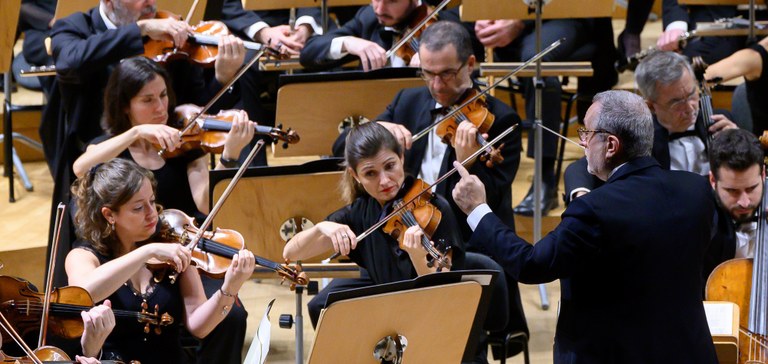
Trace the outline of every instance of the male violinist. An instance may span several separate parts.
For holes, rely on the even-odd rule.
[[[706,176],[710,170],[705,141],[709,134],[717,135],[720,131],[737,127],[724,113],[712,114],[713,125],[705,126],[700,108],[699,88],[692,67],[684,57],[673,52],[658,52],[649,56],[640,63],[635,72],[635,79],[639,89],[652,113],[654,129],[652,155],[664,169],[688,171]],[[603,183],[588,173],[586,167],[586,159],[582,158],[568,166],[565,172],[565,197],[566,203],[602,184]]]
[[[448,112],[451,107],[459,106],[465,98],[475,90],[471,75],[476,66],[476,58],[472,53],[470,36],[460,23],[449,21],[437,21],[422,33],[419,50],[421,61],[421,73],[426,85],[422,87],[401,90],[383,113],[376,118],[377,122],[385,126],[405,148],[404,167],[407,173],[420,178],[430,184],[452,169],[453,161],[463,161],[480,148],[478,127],[470,121],[457,121],[456,134],[452,144],[444,143],[433,128],[423,139],[413,141],[411,136],[425,129]],[[511,185],[517,171],[520,159],[521,141],[520,132],[516,130],[494,147],[499,147],[503,161],[491,167],[477,158],[467,163],[467,168],[475,173],[484,182],[492,209],[510,226],[514,226],[514,217],[511,204]],[[496,98],[486,95],[487,110],[495,116],[495,121],[484,137],[489,141],[511,126],[519,123],[520,119],[513,109]],[[511,308],[510,325],[518,330],[527,330],[516,281],[508,281]],[[463,221],[466,216],[456,204],[450,192],[460,179],[459,175],[453,175],[435,187],[435,192],[447,200],[458,220]],[[334,155],[342,155],[345,133],[343,133],[334,145]],[[465,241],[470,239],[471,231],[468,225],[460,222],[459,228]],[[480,246],[468,246],[468,250],[486,253]]]
[[[407,32],[406,28],[414,22],[415,9],[422,5],[422,0],[371,0],[371,5],[361,8],[357,13],[354,18],[339,28],[321,36],[310,37],[300,55],[301,64],[308,68],[326,69],[336,67],[348,62],[354,57],[359,57],[363,71],[373,70],[385,67],[389,61],[393,67],[418,66],[418,55],[411,58],[410,64],[406,64],[403,59],[393,54],[388,60],[385,53]],[[443,11],[438,14],[438,19],[458,21],[458,17],[452,12]]]
[[[765,180],[765,171],[763,161],[764,153],[757,138],[751,132],[741,129],[731,129],[722,132],[711,142],[709,182],[711,183],[717,204],[717,230],[705,256],[703,276],[704,281],[717,265],[727,260],[735,258],[753,258],[754,254],[757,225],[757,212],[763,197],[763,184]]]

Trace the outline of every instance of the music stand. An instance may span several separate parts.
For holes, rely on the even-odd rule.
[[[393,339],[405,337],[398,342],[406,344],[398,358],[392,358],[386,362],[399,363],[456,363],[474,357],[477,342],[469,333],[482,329],[494,279],[499,272],[481,270],[477,271],[456,271],[430,274],[405,281],[331,293],[328,298],[327,306],[321,313],[308,363],[348,362],[353,363],[379,363],[384,361],[374,359],[374,349],[388,336]],[[353,337],[355,342],[339,340],[340,337]]]
[[[5,141],[4,150],[4,173],[9,179],[9,202],[15,202],[14,191],[14,165],[21,173],[23,169],[13,146],[13,136],[11,113],[10,115],[12,90],[11,79],[12,75],[11,68],[16,31],[20,12],[21,0],[4,0],[0,2],[0,11],[2,22],[0,29],[2,36],[0,36],[0,69],[4,74],[4,81],[3,134],[0,134],[0,141]]]
[[[486,19],[529,19],[534,15],[535,22],[536,54],[542,50],[541,37],[541,30],[544,17],[543,8],[547,10],[546,19],[590,17],[610,17],[613,12],[614,0],[584,0],[577,6],[572,6],[572,2],[564,0],[554,0],[545,6],[544,0],[504,1],[500,2],[492,0],[463,0],[460,10],[462,21],[472,21]],[[541,77],[542,73],[542,62],[539,58],[536,62],[536,74],[534,78],[535,96],[535,114],[533,126],[534,136],[534,176],[533,180],[534,212],[533,216],[534,224],[533,234],[535,243],[541,239],[541,226],[542,222],[541,211],[541,206],[542,184],[541,176],[542,172],[542,134],[543,130],[542,119],[542,95],[544,83]],[[546,287],[543,283],[539,287],[542,309],[547,310],[549,306]]]
[[[334,142],[338,137],[344,125],[357,121],[362,117],[372,120],[382,112],[398,92],[404,88],[423,86],[424,82],[418,75],[416,68],[386,68],[367,72],[360,71],[308,73],[280,76],[280,86],[278,93],[276,112],[277,123],[289,126],[300,134],[301,142],[286,149],[276,149],[274,153],[276,157],[290,156],[329,155]]]

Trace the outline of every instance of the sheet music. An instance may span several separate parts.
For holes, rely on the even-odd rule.
[[[271,335],[271,324],[268,316],[275,299],[272,299],[267,306],[264,315],[261,320],[255,336],[249,348],[243,364],[264,364],[266,360],[269,350]]]
[[[731,336],[735,331],[733,325],[733,304],[729,303],[714,303],[706,302],[704,305],[707,321],[712,335],[724,335]]]

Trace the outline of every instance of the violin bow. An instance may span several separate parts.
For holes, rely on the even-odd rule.
[[[449,4],[451,0],[444,0],[436,6],[432,12],[428,15],[419,23],[408,32],[394,45],[387,51],[385,55],[388,60],[398,50],[403,46],[422,28],[427,24],[430,19],[438,15],[438,12],[445,8]]]
[[[194,0],[189,10],[186,18],[185,19],[185,23],[186,21],[188,25],[189,24],[189,20],[193,15],[196,9],[199,2],[199,0]]]
[[[51,253],[49,263],[41,316],[41,322],[40,333],[38,341],[38,347],[44,346],[47,333],[47,325],[49,313],[51,295],[53,283],[53,278],[58,247],[60,239],[61,227],[64,215],[67,206],[60,202],[57,207],[56,219],[54,229],[55,233],[53,237]]]
[[[211,224],[213,219],[217,214],[237,183],[253,160],[256,154],[261,150],[265,143],[260,138],[254,146],[243,164],[239,168],[235,175],[223,193],[199,228],[197,234],[193,237],[191,241],[187,246],[190,250],[194,250],[194,249],[203,237],[203,235]],[[178,272],[171,275],[171,281],[175,282]]]
[[[559,46],[565,40],[562,38],[553,43],[545,49],[538,53],[509,73],[498,80],[492,85],[477,93],[459,106],[452,108],[452,110],[412,137],[412,142],[417,140],[425,136],[434,128],[445,120],[454,116],[464,107],[472,103],[515,75],[534,62],[535,62]]]
[[[0,318],[1,320],[0,325],[3,329],[25,353],[36,364],[43,364],[43,362],[37,357],[32,349],[26,344],[22,338],[11,325],[1,310],[0,313]]]
[[[403,203],[386,216],[373,225],[364,232],[356,237],[356,241],[360,242],[392,218],[427,191],[431,191],[433,187],[440,183],[458,171],[455,167],[437,179],[436,181],[404,203]],[[514,124],[505,130],[487,144],[492,145],[497,143],[517,128],[518,124]],[[462,161],[460,165],[464,166],[485,151],[486,146],[482,146],[471,155]],[[341,255],[341,254],[337,252],[327,259],[329,260],[334,259]]]

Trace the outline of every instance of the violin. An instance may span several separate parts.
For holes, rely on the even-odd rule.
[[[490,147],[486,140],[482,136],[483,133],[487,133],[492,126],[495,120],[495,116],[488,109],[485,95],[481,95],[477,98],[478,91],[474,89],[469,89],[465,94],[457,110],[452,110],[452,116],[442,118],[437,126],[435,131],[437,135],[445,144],[454,145],[454,140],[458,126],[462,121],[468,121],[477,127],[478,131],[476,136],[478,144],[485,147],[485,151],[479,156],[480,160],[486,162],[486,166],[490,168],[504,160],[500,150],[504,145],[503,142],[498,148]],[[472,102],[466,103],[463,101],[475,98]]]
[[[40,360],[43,363],[68,364],[77,364],[78,362],[73,360],[62,350],[53,346],[43,346],[32,351],[36,358]],[[19,357],[8,356],[0,350],[0,363],[7,364],[32,364],[37,362],[29,356]],[[125,364],[124,362],[115,360],[100,360],[100,364]],[[131,361],[131,364],[141,364],[137,361]]]
[[[245,247],[243,236],[236,230],[216,228],[214,230],[204,232],[201,239],[192,248],[192,261],[199,271],[214,278],[223,278],[232,261],[232,257]],[[199,233],[199,229],[195,226],[193,218],[176,209],[166,209],[159,215],[165,228],[155,237],[163,241],[183,244],[189,246],[194,236]],[[292,289],[297,285],[305,285],[309,282],[305,273],[300,271],[301,267],[297,264],[297,269],[293,269],[286,264],[280,264],[259,256],[255,256],[256,263],[275,272],[284,280],[290,280]],[[154,279],[159,282],[166,274],[165,269],[170,267],[166,264],[153,264],[149,267],[155,274]]]
[[[421,245],[427,252],[427,266],[431,268],[437,266],[438,272],[445,268],[451,269],[451,245],[443,239],[439,239],[434,245],[430,241],[436,230],[442,218],[442,213],[431,201],[433,197],[428,184],[420,179],[415,179],[403,196],[394,202],[393,207],[399,210],[396,215],[389,219],[383,227],[383,231],[398,241],[402,249],[405,230],[409,227],[419,225],[424,233],[421,239]]]
[[[433,7],[425,3],[415,8],[412,14],[411,22],[407,26],[404,31],[405,34],[394,44],[390,50],[386,52],[386,57],[389,58],[394,54],[404,60],[405,64],[410,64],[412,58],[419,51],[419,39],[424,29],[437,21],[436,17],[438,13],[450,3],[450,0],[444,0],[435,7]]]
[[[44,294],[37,291],[27,281],[7,276],[0,276],[0,310],[8,319],[11,324],[23,335],[39,329],[42,316]],[[68,339],[73,339],[82,336],[84,329],[82,318],[80,312],[92,308],[94,303],[89,293],[84,288],[73,286],[55,288],[51,293],[50,315],[48,321],[48,329],[52,335]],[[119,319],[132,319],[145,326],[143,331],[148,334],[153,326],[155,334],[160,334],[161,327],[173,324],[174,320],[168,313],[159,314],[157,305],[154,312],[150,312],[145,302],[141,312],[137,312],[121,310],[113,310],[115,317]],[[10,341],[11,337],[3,337],[3,342]]]
[[[220,37],[232,34],[225,24],[219,21],[201,21],[198,25],[192,26],[192,33],[188,35],[188,39],[183,47],[177,47],[171,40],[161,40],[149,39],[144,44],[144,56],[158,63],[164,63],[176,60],[186,60],[204,67],[209,67],[213,66],[218,55],[218,42]],[[157,12],[156,19],[162,19],[171,18],[177,20],[181,20],[181,16],[162,10]],[[262,44],[245,41],[243,43],[246,49],[258,51],[262,49]],[[270,54],[279,56],[279,52],[271,50]]]
[[[193,119],[195,124],[185,133],[180,136],[181,142],[173,152],[163,150],[161,156],[165,158],[173,158],[192,150],[201,150],[205,152],[219,154],[223,152],[227,134],[230,130],[234,116],[223,110],[216,115],[199,114],[200,108],[193,105],[184,105],[176,110],[180,126],[187,127]],[[268,136],[272,138],[273,142],[283,141],[283,148],[287,148],[289,144],[297,144],[300,139],[299,134],[289,128],[287,131],[267,126],[255,125],[255,134]],[[155,146],[160,149],[159,145]]]

